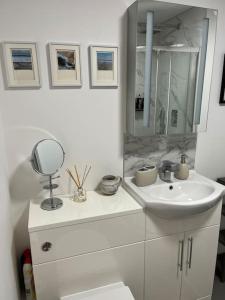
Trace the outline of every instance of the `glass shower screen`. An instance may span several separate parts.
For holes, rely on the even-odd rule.
[[[151,85],[150,120],[150,124],[151,128],[154,128],[154,134],[168,134],[191,133],[193,130],[193,126],[195,106],[195,101],[196,77],[198,69],[198,56],[199,54],[198,49],[192,48],[183,48],[171,49],[164,47],[153,47],[152,64]]]

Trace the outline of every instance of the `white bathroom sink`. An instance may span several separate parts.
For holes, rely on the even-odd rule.
[[[164,201],[185,202],[196,201],[200,200],[209,196],[215,191],[215,187],[209,184],[201,182],[189,181],[186,181],[182,182],[178,182],[169,184],[144,187],[140,189],[148,196],[148,195],[152,198],[154,198],[160,201]]]
[[[152,210],[152,212],[161,217],[169,219],[169,218],[189,216],[203,212],[211,208],[219,201],[225,190],[225,187],[205,177],[200,175],[194,171],[191,171],[188,180],[178,180],[174,178],[171,183],[162,182],[159,178],[155,184],[144,187],[140,187],[136,186],[134,179],[131,177],[124,178],[124,186],[132,195],[143,206]]]

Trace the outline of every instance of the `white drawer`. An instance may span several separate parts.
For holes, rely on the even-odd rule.
[[[30,233],[30,238],[32,254],[33,264],[37,264],[82,254],[128,244],[143,241],[145,237],[145,217],[143,212],[97,221],[62,227],[40,231]],[[51,246],[47,249],[43,249],[43,245],[47,243]]]
[[[91,289],[118,282],[122,282],[129,287],[136,300],[143,300],[144,284],[144,242],[106,250],[105,250],[64,259],[33,266],[37,299],[38,300],[57,300],[64,296]]]

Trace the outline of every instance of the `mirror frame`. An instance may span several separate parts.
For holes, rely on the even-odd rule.
[[[207,50],[206,54],[205,67],[203,86],[202,95],[201,109],[200,118],[200,123],[197,127],[197,132],[203,132],[207,130],[208,113],[209,109],[210,96],[212,80],[213,67],[216,42],[217,22],[218,10],[216,9],[211,9],[207,8],[207,17],[209,20],[209,24]]]
[[[45,138],[47,139],[43,139],[36,143],[34,147],[33,148],[31,156],[31,161],[30,159],[32,166],[33,170],[37,173],[43,176],[51,176],[57,173],[62,166],[65,160],[65,152],[62,146],[57,140],[51,139]],[[39,172],[36,168],[34,161],[35,161],[34,156],[35,156],[35,152],[38,146],[41,142],[45,141],[48,140],[56,142],[59,145],[62,150],[63,154],[63,159],[62,163],[56,171],[56,172],[49,174]]]
[[[135,96],[136,74],[136,52],[137,36],[136,36],[138,16],[138,6],[141,1],[137,0],[128,8],[128,24],[127,28],[128,30],[127,37],[128,35],[127,48],[127,97],[126,120],[126,133],[131,135],[140,137],[143,136],[152,136],[150,128],[144,126],[139,129],[135,125]],[[217,9],[201,7],[207,9],[207,17],[209,21],[208,39],[206,55],[205,65],[201,107],[200,118],[200,123],[195,125],[192,133],[205,132],[207,129],[208,116],[211,88],[213,67],[215,50],[216,40],[217,21],[218,11]],[[170,3],[167,1],[159,0],[161,2]],[[149,2],[154,2],[156,1],[149,0]],[[171,3],[172,4],[180,4],[178,3]],[[193,7],[199,7],[201,6],[192,6]]]

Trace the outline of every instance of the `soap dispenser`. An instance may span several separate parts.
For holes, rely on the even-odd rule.
[[[175,175],[176,178],[182,180],[186,180],[189,176],[189,168],[187,164],[186,163],[186,157],[183,153],[181,156],[181,161],[177,168],[177,170],[174,175]]]

